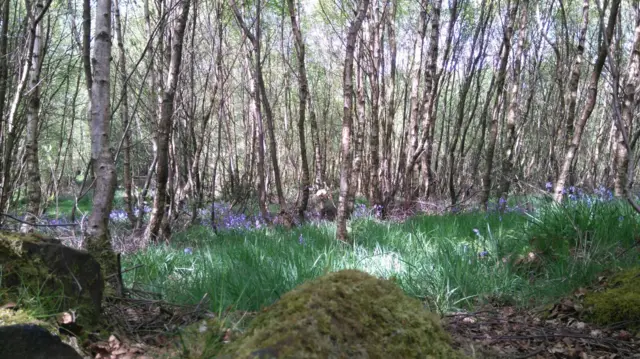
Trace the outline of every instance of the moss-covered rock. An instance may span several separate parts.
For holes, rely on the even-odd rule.
[[[79,350],[76,339],[60,334],[60,331],[52,317],[45,320],[39,319],[27,311],[10,309],[0,309],[0,358],[6,359],[11,358],[27,359],[28,358],[55,358],[55,356],[48,356],[55,352],[61,355],[69,355],[56,358],[76,358],[80,357],[77,353]],[[53,346],[53,351],[49,351],[49,346]],[[68,348],[76,348],[71,351]],[[43,339],[47,343],[42,343]]]
[[[608,325],[616,323],[628,323],[628,328],[633,329],[640,329],[640,268],[635,268],[621,272],[613,276],[609,281],[606,288],[602,291],[598,291],[587,294],[584,301],[588,319],[600,325]]]
[[[49,322],[39,320],[27,312],[22,310],[4,309],[0,309],[0,327],[13,325],[32,324],[38,325],[44,328],[53,334],[57,333],[57,328]]]
[[[386,358],[461,358],[464,357],[450,347],[450,338],[440,326],[438,317],[425,310],[419,301],[408,297],[391,281],[376,278],[360,271],[345,270],[336,272],[306,283],[286,294],[277,302],[262,313],[252,322],[248,330],[241,338],[225,347],[218,358]]]
[[[0,326],[0,357],[5,359],[82,359],[82,357],[70,346],[62,342],[60,338],[52,334],[46,329],[40,326],[31,324],[20,324],[22,325]]]
[[[54,312],[73,310],[77,313],[78,324],[91,328],[99,320],[104,285],[99,264],[87,253],[62,245],[58,240],[45,238],[32,234],[22,234],[6,232],[0,232],[0,288],[4,294],[0,300],[13,301],[27,290],[27,297],[36,297],[40,299],[40,305],[46,305],[48,310]]]

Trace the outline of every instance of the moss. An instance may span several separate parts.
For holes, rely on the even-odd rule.
[[[80,325],[90,328],[98,324],[102,294],[102,278],[99,274],[100,269],[97,263],[87,253],[63,246],[58,240],[41,237],[36,234],[22,234],[7,232],[0,232],[0,299],[18,303],[22,306],[35,307],[48,313],[64,311],[72,309],[77,313]],[[23,303],[23,299],[28,299],[29,303]]]
[[[194,323],[181,329],[175,337],[174,341],[179,351],[184,357],[191,358],[208,358],[212,356],[219,350],[222,343],[221,339],[224,334],[224,327],[222,322],[215,318],[201,320]]]
[[[451,348],[449,337],[441,327],[437,316],[425,310],[420,302],[405,295],[398,286],[390,281],[379,279],[360,271],[347,270],[333,273],[307,283],[288,293],[254,320],[245,335],[225,348],[220,358],[450,358],[464,358]]]
[[[58,331],[57,327],[47,322],[36,319],[32,315],[25,311],[21,310],[4,309],[0,309],[0,326],[6,326],[20,324],[33,324],[38,325],[44,328],[51,333],[57,335]]]
[[[117,256],[115,252],[113,251],[109,234],[107,233],[97,236],[89,236],[85,237],[86,249],[100,265],[101,272],[104,279],[104,297],[112,297],[119,296],[120,284],[118,281],[117,273],[119,272]]]
[[[628,323],[628,328],[633,329],[640,329],[640,268],[636,268],[618,273],[611,278],[605,290],[598,292],[594,292],[587,295],[584,302],[587,310],[587,319],[601,325],[610,325],[616,323]]]

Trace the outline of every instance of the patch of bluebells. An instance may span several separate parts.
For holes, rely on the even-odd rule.
[[[374,217],[379,218],[382,216],[383,206],[381,205],[375,205],[371,207],[367,207],[365,204],[355,204],[354,209],[351,216],[351,219],[356,219],[369,218]]]
[[[144,205],[143,210],[143,214],[147,214],[150,213],[152,209],[148,205]],[[134,210],[134,214],[137,218],[140,214],[140,212],[139,208],[136,207]]]
[[[252,230],[264,228],[267,222],[262,216],[261,214],[252,215],[248,215],[244,213],[238,213],[233,211],[230,205],[216,202],[211,206],[204,208],[198,209],[198,214],[201,224],[207,226],[214,226],[219,229],[232,230]],[[212,224],[211,216],[213,210],[214,221]]]
[[[600,185],[594,189],[592,193],[588,193],[581,188],[573,186],[569,186],[568,188],[562,190],[562,194],[566,195],[567,203],[568,204],[586,203],[589,207],[590,206],[598,202],[609,202],[614,200],[614,195],[612,190],[602,185]]]
[[[112,211],[111,212],[109,217],[112,222],[120,223],[128,221],[128,216],[126,212],[124,210],[120,209],[116,209]]]
[[[500,198],[498,202],[490,202],[487,207],[487,214],[494,213],[516,213],[525,214],[530,211],[525,204],[521,204],[517,203],[513,205],[508,205],[506,199]]]

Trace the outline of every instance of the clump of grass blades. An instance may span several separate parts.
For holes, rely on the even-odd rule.
[[[604,201],[587,197],[582,200],[565,202],[560,204],[551,204],[542,208],[534,215],[530,216],[530,224],[527,228],[527,233],[535,249],[547,256],[560,257],[565,257],[583,252],[609,252],[617,247],[626,247],[632,245],[639,228],[637,215],[627,203],[622,201]]]

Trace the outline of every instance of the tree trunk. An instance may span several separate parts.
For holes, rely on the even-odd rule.
[[[640,15],[639,0],[633,0],[633,7],[636,13],[635,20],[635,38],[627,69],[626,77],[623,89],[623,94],[621,112],[621,122],[625,129],[616,128],[617,150],[615,154],[617,166],[615,181],[615,195],[620,197],[626,194],[626,190],[629,186],[629,180],[628,176],[629,170],[629,151],[633,151],[634,147],[628,148],[632,144],[627,144],[623,135],[623,130],[628,134],[633,133],[633,128],[634,110],[636,105],[637,91],[638,85],[640,81]]]
[[[162,239],[160,235],[160,230],[162,226],[165,215],[165,207],[167,204],[167,185],[169,177],[169,148],[173,121],[174,101],[181,66],[183,49],[183,42],[190,4],[190,0],[183,0],[181,12],[177,19],[172,30],[170,56],[169,72],[167,82],[162,95],[162,100],[160,104],[158,125],[156,134],[157,148],[156,183],[156,192],[151,217],[145,235],[148,240],[158,241]],[[163,234],[164,240],[168,240],[168,233]]]
[[[585,48],[586,36],[589,20],[589,0],[583,0],[582,13],[582,24],[579,34],[575,57],[571,68],[571,72],[569,77],[567,93],[565,101],[567,104],[567,112],[565,115],[565,146],[569,147],[573,136],[574,136],[574,130],[579,82],[581,73],[582,63]]]
[[[388,87],[389,96],[387,101],[386,126],[384,133],[382,144],[382,176],[383,182],[382,186],[383,192],[381,215],[385,217],[387,209],[384,205],[384,203],[391,192],[394,185],[392,164],[393,150],[393,146],[392,142],[396,110],[396,88],[397,66],[397,42],[395,28],[395,21],[397,9],[397,1],[392,1],[391,7],[385,21],[389,40],[390,76]],[[403,135],[403,131],[399,134]]]
[[[128,89],[126,69],[126,57],[120,11],[119,0],[114,0],[115,23],[115,27],[117,42],[119,53],[118,59],[119,65],[119,72],[121,84],[121,94],[122,98],[121,109],[121,117],[124,134],[123,162],[123,173],[124,193],[125,209],[130,222],[134,227],[137,220],[133,210],[132,178],[131,177],[131,140],[128,95]]]
[[[0,32],[0,114],[4,114],[6,100],[8,79],[8,44],[9,32],[10,10],[10,1],[4,1],[2,7],[2,26]],[[0,150],[4,149],[4,135],[7,128],[4,122],[6,121],[0,121]],[[3,184],[0,193],[0,211],[4,211],[4,194],[6,185],[4,181],[0,181],[0,184]],[[4,161],[0,161],[0,173],[5,174],[3,169]],[[0,223],[3,223],[4,218],[0,218]],[[4,174],[1,178],[5,178]]]
[[[376,216],[380,214],[379,208],[382,204],[382,192],[380,186],[380,142],[379,138],[380,130],[380,111],[381,89],[380,72],[381,74],[381,53],[383,45],[382,32],[384,24],[384,17],[381,16],[378,1],[374,0],[372,4],[371,14],[372,20],[370,36],[370,40],[372,51],[372,60],[370,64],[368,74],[370,79],[371,91],[371,120],[369,144],[370,160],[369,172],[370,186],[371,190],[367,193],[369,196],[369,202],[375,209]]]
[[[412,200],[413,170],[414,163],[411,159],[420,155],[418,152],[419,138],[419,125],[418,120],[420,117],[420,108],[421,110],[419,91],[420,81],[422,70],[422,62],[424,43],[424,39],[426,31],[426,8],[420,15],[420,20],[418,26],[418,32],[419,36],[414,45],[413,68],[411,75],[410,98],[410,108],[408,136],[408,145],[406,149],[406,155],[407,161],[405,171],[405,175],[402,193],[407,203]]]
[[[506,77],[506,71],[511,48],[511,41],[513,34],[513,26],[518,10],[519,0],[515,0],[512,5],[510,0],[506,3],[509,7],[509,12],[505,27],[503,41],[501,46],[500,59],[496,82],[496,88],[495,101],[493,107],[489,135],[489,141],[487,147],[486,167],[482,182],[482,189],[480,202],[487,211],[491,191],[494,154],[496,145],[498,130],[499,117],[502,115],[500,109],[504,91],[504,84]]]
[[[296,7],[293,0],[287,0],[288,7],[294,38],[298,64],[299,86],[299,109],[297,127],[298,125],[299,142],[301,159],[302,173],[302,178],[300,183],[302,195],[298,209],[298,216],[301,223],[304,221],[304,214],[308,204],[310,190],[310,176],[306,150],[306,146],[305,131],[304,127],[308,94],[308,83],[305,65],[305,48],[296,13]]]
[[[90,98],[91,114],[90,122],[91,138],[91,160],[95,183],[92,212],[89,217],[84,244],[85,249],[99,262],[102,272],[110,290],[116,292],[111,294],[121,295],[122,287],[117,258],[112,248],[109,230],[109,218],[113,203],[116,183],[116,171],[110,144],[110,90],[111,28],[111,0],[98,0],[96,6],[96,19],[94,27],[94,50],[91,59],[93,71],[87,82],[91,84]]]
[[[425,198],[429,195],[435,182],[434,174],[431,165],[434,141],[437,101],[438,83],[437,64],[439,47],[440,23],[441,4],[442,0],[432,1],[430,43],[428,58],[428,62],[425,73],[425,82],[422,114],[423,130],[423,136],[426,136],[426,148],[422,156],[422,162],[423,178],[425,190]],[[448,37],[449,44],[452,39]],[[425,1],[424,6],[427,6]]]
[[[499,190],[498,196],[501,200],[500,206],[504,208],[510,188],[515,155],[517,135],[516,128],[516,121],[522,117],[518,108],[519,91],[522,86],[520,79],[522,67],[522,58],[526,44],[527,32],[527,26],[528,0],[523,0],[521,10],[518,33],[518,46],[514,56],[514,65],[510,101],[507,115],[506,126],[506,143],[503,161],[502,181]]]
[[[600,30],[604,32],[604,39],[601,39],[596,60],[592,71],[588,89],[586,102],[581,115],[575,125],[572,140],[566,151],[560,173],[559,173],[554,190],[554,201],[561,202],[563,198],[565,185],[570,175],[571,169],[580,144],[583,132],[586,124],[594,109],[597,100],[598,84],[609,50],[609,45],[612,40],[621,0],[612,0],[611,5],[610,14],[606,28]]]
[[[486,6],[487,0],[483,0],[479,17],[479,23],[476,28],[473,37],[471,48],[475,49],[479,39],[480,41],[479,48],[476,56],[469,56],[465,70],[465,78],[461,87],[456,112],[454,128],[450,146],[448,151],[449,159],[448,187],[452,206],[456,206],[458,199],[455,183],[456,173],[456,169],[460,164],[456,162],[455,156],[465,115],[466,98],[469,92],[480,61],[484,54],[485,35],[487,26],[492,12],[492,4],[489,5],[489,10],[486,10]],[[461,153],[464,153],[464,138],[461,144]]]
[[[341,144],[341,149],[342,161],[340,175],[340,186],[339,203],[337,213],[337,228],[336,233],[337,239],[346,242],[348,237],[347,228],[347,222],[349,203],[348,204],[352,164],[352,156],[350,148],[352,126],[353,126],[352,114],[353,108],[353,67],[355,47],[357,36],[367,12],[369,0],[359,0],[356,17],[350,25],[347,34],[345,56],[343,74],[343,114]]]
[[[43,59],[43,46],[44,42],[43,35],[42,21],[38,21],[30,27],[30,35],[33,39],[29,73],[26,137],[25,142],[25,159],[29,181],[27,181],[27,212],[25,217],[25,221],[35,223],[40,214],[41,197],[41,188],[38,147],[38,130],[40,125],[39,121],[40,101],[40,72]],[[34,8],[30,10],[35,22],[38,18],[42,19],[45,10],[42,0],[35,3]],[[32,226],[26,225],[22,227],[22,231],[27,232],[34,230]]]

